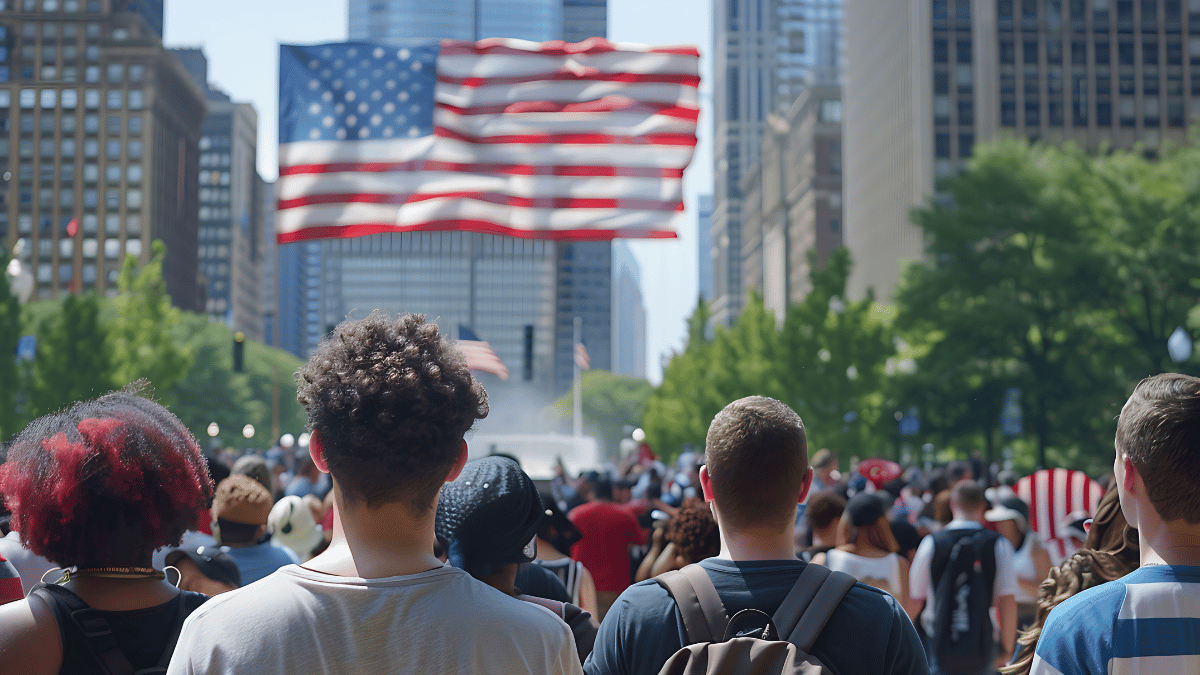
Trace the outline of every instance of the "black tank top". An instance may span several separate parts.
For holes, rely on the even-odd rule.
[[[165,648],[184,618],[209,598],[205,595],[181,590],[176,597],[164,604],[144,609],[121,611],[105,611],[101,613],[109,625],[120,649],[133,667],[135,672],[157,666]],[[71,617],[72,611],[62,594],[71,594],[70,590],[47,583],[44,587],[53,598],[50,607],[57,623],[63,648],[62,666],[59,675],[103,675],[87,639]]]

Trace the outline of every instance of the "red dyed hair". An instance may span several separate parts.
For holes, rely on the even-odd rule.
[[[12,514],[12,524],[31,551],[65,567],[145,564],[155,549],[180,543],[183,532],[197,526],[197,513],[211,503],[214,488],[198,444],[179,420],[160,405],[131,393],[117,392],[35,420],[11,442],[7,461],[0,469],[0,493]]]

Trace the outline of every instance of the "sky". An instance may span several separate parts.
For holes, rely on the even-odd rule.
[[[641,267],[643,295],[647,313],[647,374],[652,383],[660,382],[663,358],[683,346],[686,319],[697,299],[697,261],[696,196],[712,190],[712,122],[707,110],[711,97],[711,14],[708,3],[691,0],[609,0],[609,36],[612,40],[656,45],[689,44],[699,46],[702,56],[702,110],[696,155],[685,175],[685,205],[690,216],[674,240],[631,241],[631,247]],[[277,43],[335,42],[346,38],[346,6],[343,0],[166,0],[165,42],[169,47],[203,46],[209,61],[209,80],[236,99],[254,103],[259,116],[259,171],[266,179],[276,178],[277,104]]]

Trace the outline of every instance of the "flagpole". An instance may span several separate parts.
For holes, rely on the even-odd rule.
[[[572,346],[572,359],[574,366],[573,423],[574,435],[577,439],[582,437],[582,369],[576,354],[577,347],[582,341],[582,318],[577,316],[574,319],[574,342]]]

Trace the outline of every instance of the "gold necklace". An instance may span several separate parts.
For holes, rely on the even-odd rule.
[[[89,577],[115,579],[166,579],[163,571],[147,567],[97,567],[95,568],[77,568],[73,571],[69,569],[63,571],[63,576],[55,583],[64,584],[76,577]]]

